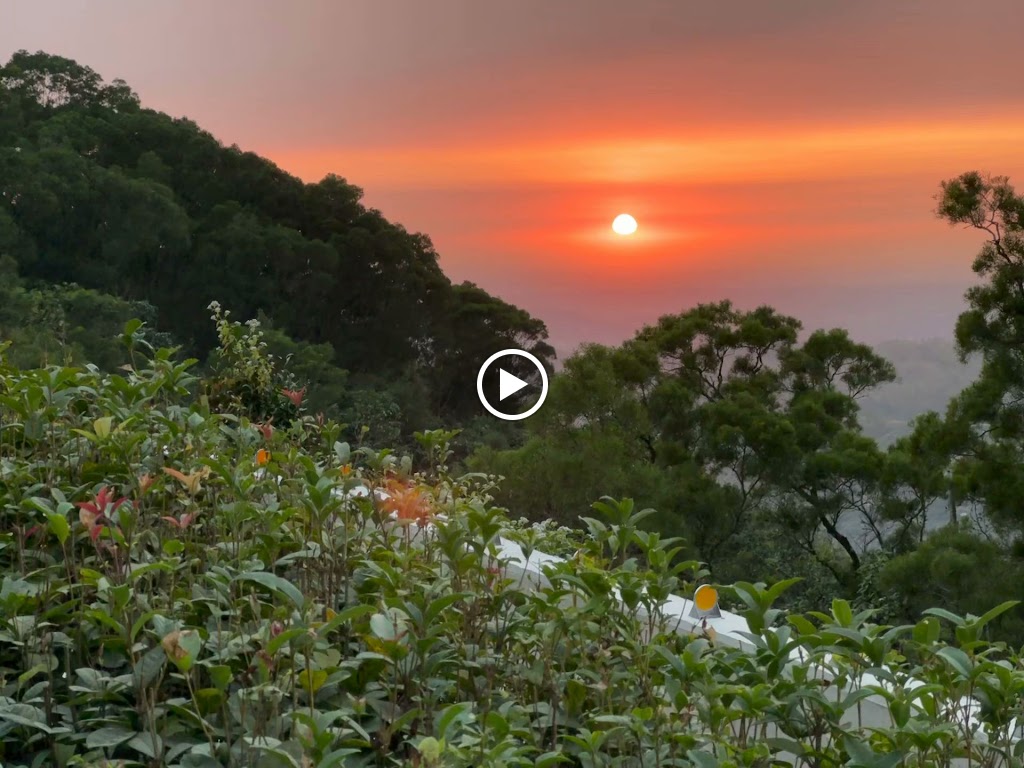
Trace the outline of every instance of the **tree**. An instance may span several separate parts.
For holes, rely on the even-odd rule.
[[[108,86],[95,71],[63,57],[47,54],[41,51],[35,53],[19,50],[0,70],[0,88],[13,94],[16,98],[30,101],[45,109],[65,107],[98,107],[123,110],[137,107],[139,100],[123,80],[116,80]]]
[[[1001,544],[966,526],[946,526],[927,538],[920,547],[890,561],[881,573],[880,584],[884,589],[893,590],[899,597],[901,614],[895,620],[917,621],[924,610],[937,605],[959,615],[973,614],[977,617],[1006,600],[1021,599],[1020,583],[1024,575],[1021,559],[1008,554]],[[1024,623],[1016,612],[1010,612],[997,623],[999,635],[1017,646],[1024,641]]]
[[[929,514],[936,512],[936,504],[946,499],[950,522],[956,523],[954,487],[954,479],[950,471],[950,460],[956,444],[962,441],[947,420],[935,412],[928,412],[914,420],[912,433],[899,439],[889,447],[883,481],[883,505],[880,516],[882,521],[899,521],[901,528],[893,537],[897,551],[904,551],[923,541]]]
[[[762,540],[783,536],[828,567],[843,582],[859,567],[862,548],[850,535],[850,517],[874,520],[879,506],[886,457],[872,440],[859,433],[857,398],[895,376],[891,365],[842,331],[818,331],[799,344],[800,322],[766,307],[744,312],[725,301],[663,318],[617,349],[589,344],[569,359],[552,383],[547,406],[529,423],[530,440],[522,450],[480,453],[473,464],[509,476],[501,499],[517,514],[554,516],[563,521],[573,518],[601,494],[632,485],[638,502],[660,510],[654,524],[667,533],[684,536],[716,573],[736,573],[731,564],[741,560],[753,526],[765,528]],[[822,548],[825,539],[839,547],[840,559]]]
[[[1003,177],[985,177],[974,171],[943,183],[937,213],[953,225],[969,226],[985,234],[986,239],[971,268],[983,281],[967,290],[968,309],[957,320],[956,339],[961,360],[975,354],[982,359],[979,378],[952,403],[948,415],[952,430],[961,438],[953,448],[957,455],[955,471],[963,480],[965,494],[984,505],[988,518],[1005,529],[1024,532],[1024,515],[1019,501],[1024,490],[1024,200]]]
[[[523,310],[487,293],[473,283],[466,282],[452,287],[446,298],[444,321],[435,336],[428,340],[421,353],[432,369],[437,411],[463,420],[483,413],[475,388],[477,373],[482,363],[499,350],[514,348],[529,352],[538,358],[550,374],[555,353],[549,342],[546,325]],[[502,363],[509,372],[528,380],[536,379],[538,374],[528,361],[511,356]],[[497,380],[485,379],[485,392],[497,392]],[[518,397],[514,396],[506,402],[514,411]]]
[[[779,376],[782,391],[788,394],[782,411],[791,428],[786,439],[761,454],[769,465],[769,478],[779,491],[779,510],[788,527],[809,552],[813,550],[818,531],[824,531],[845,555],[853,572],[860,567],[860,549],[842,525],[845,518],[856,517],[871,530],[885,461],[875,441],[862,434],[857,420],[857,399],[868,391],[896,378],[894,367],[866,346],[852,341],[844,330],[815,331],[802,346],[782,349]],[[838,565],[829,564],[837,578],[841,578]]]

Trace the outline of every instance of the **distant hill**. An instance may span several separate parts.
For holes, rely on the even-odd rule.
[[[934,339],[925,341],[893,340],[874,345],[875,350],[894,364],[900,377],[896,382],[884,386],[862,398],[861,422],[865,432],[885,446],[909,432],[909,424],[915,417],[932,410],[944,413],[951,399],[977,379],[981,362],[972,359],[965,366],[959,360],[952,340]]]

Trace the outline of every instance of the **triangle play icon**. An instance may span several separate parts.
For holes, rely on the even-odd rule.
[[[499,369],[499,400],[503,400],[515,393],[528,386],[527,382],[514,375],[509,373],[503,369]]]

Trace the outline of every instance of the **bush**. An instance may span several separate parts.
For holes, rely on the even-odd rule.
[[[430,766],[765,766],[790,754],[806,765],[944,765],[966,753],[981,765],[1007,764],[1011,718],[1020,716],[1024,671],[1016,653],[978,641],[984,621],[941,614],[957,626],[955,647],[938,639],[936,618],[889,631],[836,600],[832,614],[783,615],[771,606],[786,586],[736,585],[729,593],[744,609],[756,648],[751,654],[721,644],[712,629],[685,636],[671,626],[663,602],[672,593],[690,594],[703,575],[697,563],[677,559],[677,543],[644,531],[630,500],[601,502],[582,539],[562,530],[511,523],[491,503],[493,477],[449,475],[450,432],[419,436],[433,464],[414,472],[408,457],[339,443],[340,425],[295,413],[290,429],[269,432],[251,420],[263,411],[219,411],[189,394],[198,388],[190,366],[162,349],[146,363],[116,374],[58,367],[20,371],[0,361],[0,755],[3,766]],[[828,668],[834,681],[857,680],[883,665],[894,684],[885,692],[894,727],[861,722],[861,697],[829,695],[813,664]],[[531,547],[553,543],[574,556],[547,571],[547,583],[537,587],[505,570],[497,549],[504,533]],[[985,700],[978,717],[988,730],[988,742],[976,740],[967,724],[962,696],[973,690]],[[275,382],[273,369],[254,369],[251,381]],[[789,651],[799,643],[810,661],[793,663]],[[912,675],[928,683],[919,690],[906,686]]]

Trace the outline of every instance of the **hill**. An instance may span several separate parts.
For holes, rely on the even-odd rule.
[[[148,315],[154,327],[203,360],[217,342],[208,306],[215,298],[236,319],[258,318],[273,331],[274,351],[294,357],[317,407],[332,408],[385,442],[416,429],[468,423],[481,412],[471,380],[481,359],[502,348],[520,345],[548,362],[554,357],[543,322],[471,284],[454,285],[442,272],[430,238],[407,231],[361,203],[362,190],[333,174],[312,185],[288,174],[263,157],[223,144],[193,122],[144,108],[126,82],[106,82],[90,68],[58,56],[20,51],[0,69],[0,254],[11,286],[17,283],[38,327],[46,291],[50,306],[69,313],[67,302],[52,295],[53,287],[74,285],[115,313]],[[50,313],[51,335],[34,341],[43,358],[55,343],[66,356],[102,361],[101,351],[73,346],[64,334],[67,318]],[[5,336],[28,343],[27,318],[20,325],[16,317],[0,318]]]

